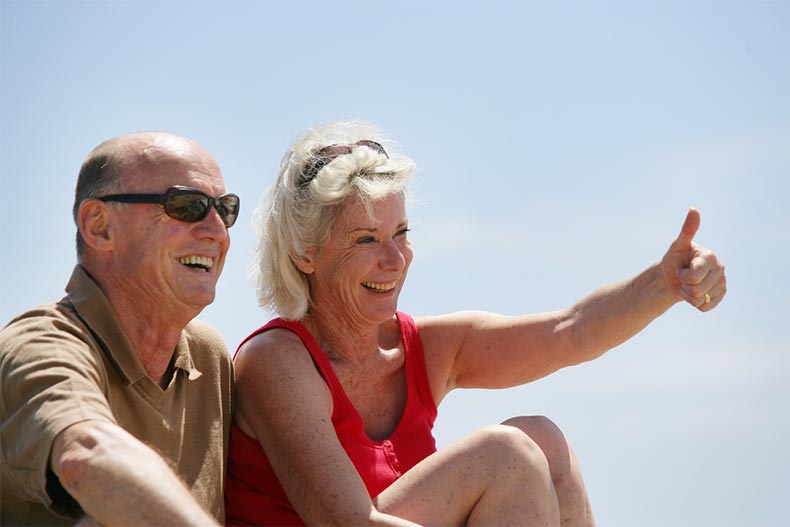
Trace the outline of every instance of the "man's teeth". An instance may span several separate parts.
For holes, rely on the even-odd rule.
[[[397,282],[386,283],[364,282],[362,285],[367,288],[379,291],[389,291],[393,289],[397,286]]]
[[[193,255],[179,258],[178,261],[183,264],[192,267],[200,268],[209,271],[213,266],[213,258],[209,257]]]

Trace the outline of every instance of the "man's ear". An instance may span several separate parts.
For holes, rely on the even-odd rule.
[[[108,205],[97,199],[86,199],[80,206],[77,217],[79,231],[86,245],[98,251],[106,251],[111,247],[112,243]]]
[[[307,250],[304,254],[298,254],[294,251],[291,251],[289,254],[291,260],[294,264],[302,273],[307,274],[311,274],[315,271],[312,255],[311,256],[312,251]]]

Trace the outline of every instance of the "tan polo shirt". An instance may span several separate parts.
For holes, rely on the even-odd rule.
[[[67,296],[59,302],[37,307],[12,320],[0,333],[0,525],[42,525],[73,524],[74,520],[65,519],[53,513],[75,518],[81,514],[79,507],[62,488],[49,467],[51,445],[56,435],[70,425],[87,420],[100,420],[117,424],[161,454],[186,483],[199,503],[220,521],[224,520],[223,492],[233,384],[232,364],[225,343],[216,331],[195,319],[183,331],[174,355],[175,374],[166,390],[149,378],[118,323],[104,294],[81,266],[76,266],[66,289]]]

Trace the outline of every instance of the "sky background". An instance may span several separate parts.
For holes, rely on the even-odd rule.
[[[250,218],[294,136],[305,127],[330,120],[356,118],[380,125],[420,167],[412,188],[418,200],[410,211],[415,258],[399,308],[418,316],[473,308],[512,314],[562,309],[601,285],[630,277],[659,259],[678,232],[689,206],[699,207],[703,219],[696,241],[715,250],[727,267],[729,293],[718,309],[705,315],[679,304],[637,336],[600,359],[511,390],[454,392],[442,405],[436,431],[440,446],[512,415],[547,414],[566,432],[578,454],[599,526],[777,526],[790,524],[790,211],[790,1],[461,1],[205,2],[0,0],[1,89],[0,94],[0,172],[4,191],[0,213],[0,322],[36,304],[59,299],[75,262],[71,208],[78,167],[91,149],[103,140],[135,130],[166,130],[193,138],[214,155],[222,167],[228,190],[242,196],[242,207],[216,301],[200,316],[220,330],[231,348],[271,316],[258,307],[248,275],[256,242]]]

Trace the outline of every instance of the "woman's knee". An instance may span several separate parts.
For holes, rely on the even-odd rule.
[[[561,429],[550,419],[544,416],[519,416],[508,419],[501,424],[514,427],[519,429],[537,441],[538,438],[553,442],[568,443]]]
[[[546,457],[550,466],[553,479],[557,483],[568,478],[581,479],[577,460],[573,451],[565,436],[558,426],[549,418],[542,416],[523,416],[510,419],[504,422],[503,425],[511,426],[519,430],[536,442]]]
[[[584,485],[578,461],[564,434],[554,422],[544,416],[526,416],[510,419],[502,424],[517,428],[534,440],[542,450],[548,461],[553,481],[557,488],[583,489]]]
[[[547,461],[554,490],[560,506],[560,510],[564,523],[576,525],[594,525],[592,512],[577,460],[564,434],[554,422],[544,416],[524,416],[510,419],[501,424],[503,428],[509,428],[515,433],[527,437],[538,446]]]
[[[548,461],[541,447],[528,435],[519,429],[511,426],[497,425],[481,430],[484,437],[483,446],[490,450],[490,455],[496,460],[497,470],[520,470],[530,474],[539,473],[549,475]]]
[[[550,419],[544,416],[522,416],[509,419],[501,424],[516,428],[531,438],[540,447],[551,462],[555,457],[560,457],[566,460],[573,455],[567,439],[559,427]]]

